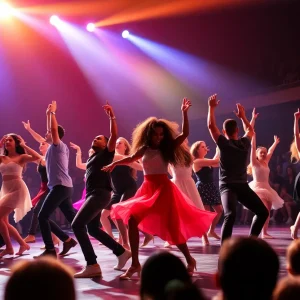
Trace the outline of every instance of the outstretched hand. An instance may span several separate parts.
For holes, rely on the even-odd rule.
[[[4,145],[6,140],[6,136],[3,136],[0,141],[0,147],[1,149]]]
[[[116,165],[113,163],[112,163],[108,165],[103,167],[101,170],[105,172],[112,172]]]
[[[278,136],[274,135],[274,143],[279,144],[280,140],[280,138]]]
[[[182,102],[181,108],[182,112],[187,112],[190,107],[192,106],[191,101],[186,98],[184,98]]]
[[[235,113],[237,117],[241,119],[245,117],[245,108],[239,103],[236,104],[237,108],[237,109],[238,110],[233,112]]]
[[[211,96],[208,98],[208,105],[211,107],[217,107],[219,105],[220,101],[221,100],[217,100],[217,94],[215,94]]]
[[[76,151],[80,151],[81,149],[79,146],[71,142],[70,143],[70,147],[76,150]]]
[[[23,124],[25,129],[28,130],[31,128],[29,119],[27,122],[27,123],[23,121],[22,120],[22,124]]]
[[[109,105],[108,100],[105,105],[102,106],[106,114],[111,118],[115,117],[114,116],[114,114],[113,109],[111,105]]]
[[[252,118],[255,119],[258,117],[259,113],[256,113],[256,108],[253,108],[252,114]]]
[[[294,113],[294,117],[298,119],[300,118],[300,109],[298,108],[297,112]]]

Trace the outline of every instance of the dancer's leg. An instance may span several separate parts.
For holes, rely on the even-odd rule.
[[[262,234],[262,238],[264,239],[273,238],[273,237],[269,235],[267,231],[268,231],[268,227],[270,218],[270,215],[269,215],[265,223],[263,227]],[[263,199],[261,199],[264,204],[268,210],[269,214],[270,214],[271,209],[272,207],[272,203],[271,201],[267,201]]]
[[[108,218],[110,214],[110,210],[104,209],[103,208],[101,215],[100,220],[103,227],[106,233],[112,237],[113,239],[114,237],[112,231],[111,223],[110,222],[109,218]]]
[[[213,221],[209,229],[208,233],[207,233],[209,237],[213,237],[219,240],[221,238],[216,234],[215,230],[216,226],[218,223],[223,213],[223,209],[222,205],[214,205],[212,206],[214,210],[217,214],[213,220]]]
[[[192,274],[196,268],[196,260],[191,256],[188,248],[186,243],[178,245],[176,245],[178,248],[183,254],[184,255],[187,262],[187,268],[189,273]]]
[[[10,254],[13,254],[14,252],[10,238],[9,233],[9,231],[7,225],[7,220],[9,215],[13,210],[12,208],[4,207],[0,207],[0,233],[3,238],[4,241],[7,249],[3,250]],[[1,257],[3,253],[4,254],[2,250]]]
[[[298,237],[298,230],[300,226],[300,213],[298,213],[297,218],[294,225],[290,227],[291,231],[291,235],[292,239],[297,239]]]

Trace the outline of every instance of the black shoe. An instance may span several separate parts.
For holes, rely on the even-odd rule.
[[[63,250],[58,254],[61,256],[66,255],[73,246],[74,248],[77,244],[77,242],[73,239],[71,238],[68,242],[64,242],[63,245]]]
[[[56,250],[55,249],[51,250],[47,250],[47,249],[39,255],[35,256],[32,257],[36,259],[39,258],[46,256],[52,256],[53,258],[57,258]]]

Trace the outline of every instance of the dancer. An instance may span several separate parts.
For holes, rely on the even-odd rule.
[[[113,194],[110,202],[106,208],[102,211],[101,216],[101,223],[106,232],[112,237],[114,237],[112,231],[110,222],[108,218],[110,214],[112,205],[126,200],[134,196],[137,190],[136,177],[136,171],[142,171],[143,169],[141,164],[137,162],[134,162],[126,166],[119,166],[114,169],[111,173],[112,184],[113,190]],[[131,147],[128,141],[124,137],[119,137],[116,143],[116,151],[113,162],[129,156]],[[129,245],[128,241],[127,230],[122,220],[116,220],[115,224],[118,229],[120,233],[120,237],[119,242],[124,248],[129,249]],[[145,237],[141,247],[145,247],[152,239],[153,241],[153,236],[146,233],[144,233]]]
[[[20,221],[30,210],[32,206],[29,192],[25,183],[22,179],[22,173],[26,163],[35,161],[39,159],[39,154],[25,144],[23,139],[15,134],[7,134],[0,142],[0,147],[4,147],[4,155],[0,157],[0,171],[2,175],[2,186],[0,194],[0,232],[7,247],[0,254],[0,258],[6,255],[14,255],[14,250],[10,238],[10,234],[20,245],[19,251],[15,254],[22,255],[25,251],[30,249],[30,247],[22,238],[18,232],[9,222],[8,218],[10,213],[13,211],[15,212],[14,217],[16,223]]]
[[[284,200],[280,198],[276,191],[272,189],[269,183],[269,178],[270,170],[268,165],[271,158],[275,149],[280,141],[278,137],[274,135],[274,142],[272,146],[268,150],[264,147],[260,147],[256,148],[256,134],[254,133],[251,141],[252,147],[251,146],[250,164],[248,168],[248,174],[253,175],[253,180],[249,184],[250,188],[257,194],[268,210],[269,214],[272,208],[276,210],[280,208],[284,205]],[[269,217],[268,217],[263,227],[261,238],[266,239],[272,239],[273,237],[267,233],[269,221]]]
[[[86,163],[83,163],[82,160],[82,155],[81,148],[77,145],[71,142],[70,143],[70,147],[76,150],[76,167],[83,170],[86,170]],[[73,206],[77,211],[80,209],[84,202],[86,198],[86,187],[84,187],[84,189],[82,193],[81,199],[73,204]],[[91,157],[95,152],[92,148],[88,151],[88,157]],[[86,174],[85,172],[84,178],[84,182],[86,182]]]
[[[295,160],[298,164],[300,160],[300,138],[299,127],[300,111],[298,108],[298,110],[294,115],[294,140],[290,148],[291,156],[291,161]],[[295,185],[293,198],[299,205],[300,201],[300,172],[299,172],[295,180]],[[300,225],[300,213],[298,213],[297,218],[293,226],[290,227],[292,240],[293,239],[297,239],[298,237],[298,232]]]
[[[132,199],[112,206],[112,218],[121,219],[129,226],[129,238],[132,254],[132,266],[119,278],[125,280],[130,279],[134,273],[140,274],[141,268],[138,256],[139,240],[139,234],[138,229],[151,234],[156,235],[171,244],[175,244],[184,255],[187,261],[188,272],[192,273],[196,267],[196,261],[190,254],[186,241],[191,237],[200,237],[206,232],[214,217],[213,213],[206,212],[196,208],[192,202],[188,203],[181,191],[168,179],[168,163],[173,164],[175,166],[184,164],[185,160],[182,150],[182,144],[189,134],[189,128],[187,112],[191,105],[190,100],[184,99],[181,108],[183,116],[183,122],[182,133],[175,138],[173,137],[177,130],[173,128],[178,125],[169,121],[152,117],[139,124],[133,133],[133,150],[134,154],[130,157],[115,162],[103,168],[105,171],[112,171],[116,166],[131,163],[142,158],[142,162],[145,176],[144,182]]]
[[[238,102],[236,116],[242,121],[245,133],[242,138],[238,138],[239,131],[236,120],[228,119],[223,123],[223,132],[225,136],[221,135],[216,123],[214,112],[220,101],[215,94],[209,98],[208,103],[209,107],[208,114],[208,128],[213,139],[220,150],[220,174],[219,179],[221,198],[225,216],[221,234],[221,242],[223,243],[226,239],[231,237],[232,231],[236,216],[236,202],[238,201],[255,214],[249,234],[258,236],[269,215],[267,208],[249,186],[247,182],[247,160],[251,142],[250,141],[254,132],[252,127],[246,117],[244,107]]]
[[[58,206],[68,221],[71,223],[75,215],[75,212],[72,205],[72,199],[73,187],[72,180],[68,173],[69,151],[68,146],[61,141],[65,134],[63,127],[57,124],[56,113],[57,106],[56,101],[52,101],[52,104],[49,104],[46,112],[47,122],[47,128],[46,141],[51,144],[46,154],[46,167],[48,179],[48,186],[50,190],[39,213],[38,218],[43,239],[46,247],[45,251],[35,258],[47,255],[57,257],[51,235],[51,231],[63,241],[63,249],[58,255],[65,255],[72,247],[76,246],[77,242],[62,231],[58,225],[48,219]]]
[[[106,207],[110,201],[111,197],[111,180],[109,174],[101,170],[103,166],[112,162],[114,155],[117,136],[117,128],[116,119],[112,107],[106,103],[103,107],[110,120],[110,138],[100,135],[93,140],[92,147],[95,152],[88,160],[86,167],[86,199],[76,216],[72,224],[73,231],[79,243],[87,263],[87,266],[73,276],[76,278],[84,278],[97,277],[102,275],[101,269],[97,262],[95,253],[87,233],[86,228],[87,227],[89,235],[93,237],[110,249],[111,249],[118,259],[118,264],[114,269],[122,269],[125,265],[127,261],[131,256],[131,252],[125,249],[104,231],[100,227],[100,216],[102,209]]]
[[[202,202],[201,198],[198,192],[194,181],[192,177],[192,170],[193,160],[189,150],[187,138],[182,144],[182,148],[185,159],[185,165],[177,165],[176,167],[172,165],[169,166],[172,177],[171,181],[191,200],[195,206],[204,211],[204,206]],[[209,241],[206,232],[202,237],[202,241],[205,246],[209,245]],[[164,246],[167,248],[171,247],[167,241]]]
[[[196,185],[199,193],[204,204],[205,209],[210,211],[211,206],[217,214],[212,223],[207,234],[209,237],[213,237],[218,240],[220,240],[220,238],[215,231],[215,229],[223,213],[223,209],[221,204],[221,200],[220,193],[214,183],[213,174],[213,167],[219,167],[219,151],[217,147],[215,156],[211,159],[205,158],[209,150],[204,141],[197,141],[192,145],[190,150],[194,160],[193,163],[193,171],[195,172],[197,180]]]
[[[41,154],[37,162],[38,166],[37,170],[40,175],[41,181],[41,185],[40,189],[38,193],[32,200],[33,212],[31,221],[31,225],[28,234],[28,236],[23,240],[27,243],[35,243],[35,237],[38,226],[38,214],[40,210],[49,191],[47,184],[48,184],[48,179],[46,169],[45,155],[50,145],[46,142],[44,138],[34,131],[31,127],[29,120],[26,122],[22,122],[25,128],[32,136],[36,141],[40,143],[39,150]],[[59,239],[52,233],[53,244],[59,246]]]

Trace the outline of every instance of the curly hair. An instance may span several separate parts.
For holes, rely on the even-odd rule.
[[[192,162],[192,157],[187,149],[187,145],[182,144],[175,148],[175,138],[180,134],[178,130],[179,126],[176,122],[172,122],[168,120],[164,119],[159,119],[155,117],[150,117],[145,120],[137,125],[133,132],[132,137],[132,146],[131,153],[134,153],[143,147],[147,147],[151,146],[151,138],[154,133],[156,128],[160,127],[163,129],[164,137],[159,146],[163,160],[167,163],[169,163],[175,166],[180,165],[190,166]]]
[[[16,145],[15,149],[16,153],[21,154],[19,155],[24,154],[26,153],[24,148],[20,146],[20,142],[18,138],[18,135],[14,133],[11,133],[6,135],[7,137],[12,137],[15,142],[15,147]],[[4,150],[4,155],[7,156],[8,156],[9,153],[7,149],[5,147]]]

